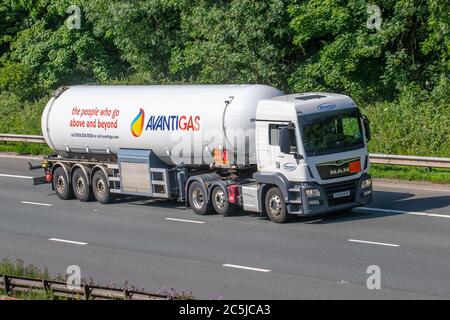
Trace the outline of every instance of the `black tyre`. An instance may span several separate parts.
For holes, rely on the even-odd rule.
[[[95,173],[93,177],[92,184],[93,193],[97,201],[103,204],[105,204],[109,203],[115,198],[113,194],[112,195],[110,191],[108,178],[105,175],[100,169],[99,171],[95,172]]]
[[[206,215],[212,213],[212,207],[211,202],[207,202],[207,196],[204,191],[200,183],[195,180],[189,187],[188,194],[188,198],[190,206],[196,214],[201,215]]]
[[[234,212],[237,206],[228,202],[228,198],[226,193],[221,187],[217,186],[212,191],[211,201],[216,212],[221,215],[226,215],[230,214]]]
[[[290,218],[290,216],[287,212],[287,210],[283,195],[280,190],[280,189],[276,187],[272,187],[267,193],[265,199],[265,206],[266,212],[270,220],[276,223],[283,223],[287,222]]]
[[[81,168],[76,168],[72,176],[72,186],[75,197],[79,200],[83,202],[85,202],[93,200],[93,193],[91,187],[90,188],[88,177],[86,176]]]
[[[63,200],[67,200],[73,198],[73,190],[71,185],[69,182],[68,177],[62,167],[57,167],[59,168],[56,168],[53,174],[53,186],[56,193],[59,198]]]

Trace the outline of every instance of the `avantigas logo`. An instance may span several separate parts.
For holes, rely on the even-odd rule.
[[[196,116],[190,115],[191,116],[183,115],[151,115],[147,123],[145,130],[154,131],[159,131],[157,130],[166,131],[196,131],[200,130],[200,116]]]
[[[140,111],[131,124],[131,131],[133,135],[133,136],[138,137],[142,134],[145,118],[145,113],[143,109],[141,107]]]
[[[148,120],[145,126],[145,131],[200,131],[200,116],[196,115],[152,115],[148,117]],[[140,108],[140,111],[134,119],[131,124],[131,131],[133,136],[137,137],[141,136],[144,128],[145,116],[144,110]]]

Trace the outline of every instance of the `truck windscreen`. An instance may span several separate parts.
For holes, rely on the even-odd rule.
[[[307,156],[315,156],[341,152],[362,148],[364,147],[364,138],[358,109],[352,108],[353,109],[331,111],[299,116],[299,120],[302,130],[302,135],[304,146]]]

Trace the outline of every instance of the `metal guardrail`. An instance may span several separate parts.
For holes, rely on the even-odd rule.
[[[84,284],[78,289],[70,290],[65,282],[45,280],[35,279],[4,275],[0,277],[0,290],[4,290],[7,295],[13,292],[29,292],[35,290],[43,292],[51,292],[53,296],[70,299],[95,300],[168,300],[172,298],[165,295],[156,294],[144,292],[125,289],[120,289],[95,286]]]
[[[396,165],[411,166],[425,167],[434,168],[450,168],[450,158],[428,157],[411,156],[401,155],[375,154],[371,153],[370,156],[370,162],[374,164]],[[43,136],[29,135],[4,134],[0,134],[0,141],[9,142],[24,142],[33,143],[44,144],[46,143]]]
[[[27,135],[7,134],[0,134],[0,141],[9,142],[22,142],[33,143],[44,144],[46,143],[43,136],[31,135]]]
[[[450,158],[428,157],[411,156],[401,155],[375,154],[370,154],[370,162],[374,164],[396,165],[411,166],[423,167],[436,168],[450,168]]]

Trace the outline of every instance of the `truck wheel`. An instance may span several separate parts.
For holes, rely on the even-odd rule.
[[[97,201],[103,204],[106,204],[111,202],[114,198],[114,197],[110,192],[109,183],[108,179],[103,172],[99,170],[99,171],[95,172],[92,182],[93,193]]]
[[[213,190],[211,199],[214,209],[218,214],[222,215],[226,215],[230,214],[236,209],[236,205],[229,203],[228,200],[226,192],[220,187],[216,186]]]
[[[207,201],[207,197],[204,193],[203,189],[201,185],[198,181],[193,181],[189,188],[188,195],[189,203],[194,212],[199,215],[206,215],[212,212],[212,207],[211,203]]]
[[[61,167],[57,167],[59,168],[56,168],[53,174],[53,186],[56,193],[59,198],[63,200],[67,200],[73,198],[73,190],[71,185],[68,180],[68,177],[65,172]]]
[[[93,195],[92,190],[88,182],[88,178],[84,173],[82,169],[78,168],[74,171],[72,178],[72,187],[76,198],[81,201],[84,202],[90,201],[93,199]]]
[[[270,220],[276,223],[283,223],[289,221],[290,216],[287,212],[285,201],[280,189],[276,187],[272,187],[267,193],[265,199],[265,206],[266,212]]]

